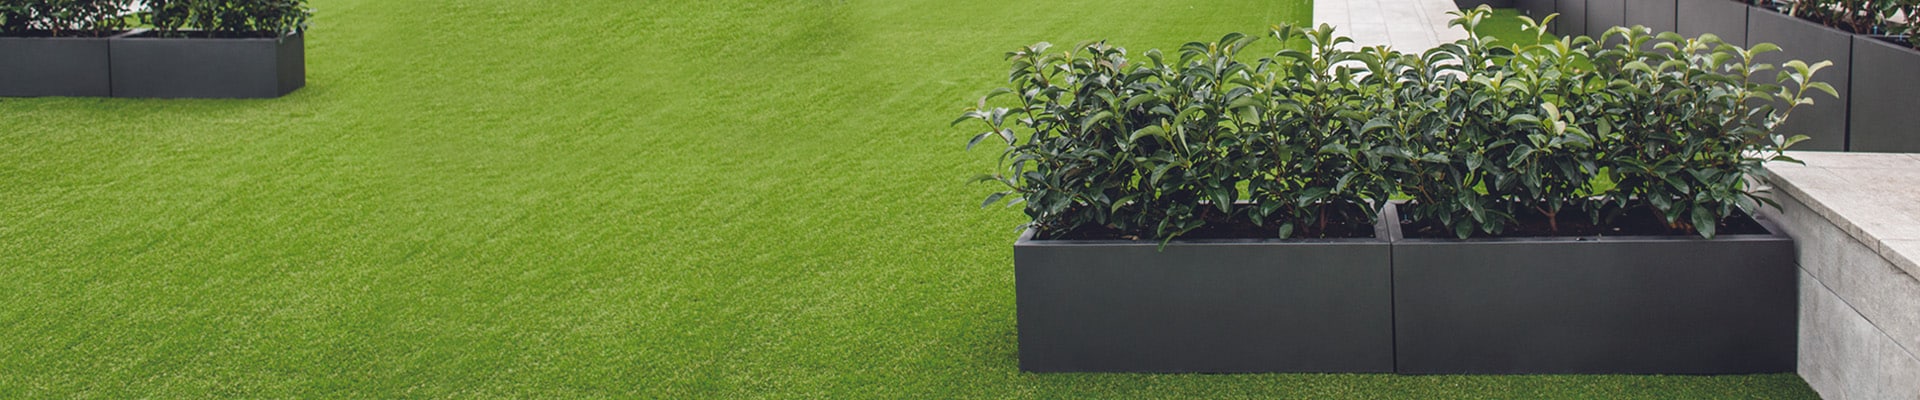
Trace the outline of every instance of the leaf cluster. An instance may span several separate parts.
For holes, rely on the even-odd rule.
[[[140,14],[140,20],[166,36],[182,36],[189,30],[197,30],[219,35],[249,35],[273,37],[304,31],[311,15],[303,0],[143,0],[147,6],[147,10]]]
[[[127,25],[125,15],[131,8],[132,0],[0,0],[0,34],[11,36],[20,36],[32,31],[43,31],[54,37],[73,36],[100,37],[125,29]]]
[[[993,90],[955,123],[976,121],[989,129],[971,138],[969,149],[985,141],[1004,145],[998,172],[978,178],[1005,186],[982,204],[1022,205],[1042,235],[1058,235],[1090,224],[1164,242],[1214,221],[1243,221],[1272,228],[1279,237],[1320,235],[1328,219],[1370,219],[1372,203],[1397,197],[1413,199],[1412,220],[1442,225],[1460,237],[1507,231],[1522,214],[1543,215],[1553,222],[1570,209],[1601,223],[1634,207],[1647,207],[1672,225],[1713,237],[1715,224],[1738,210],[1754,211],[1763,201],[1747,184],[1765,161],[1791,161],[1781,152],[1804,137],[1788,137],[1774,129],[1815,91],[1833,94],[1832,88],[1809,78],[1826,65],[1790,61],[1778,67],[1753,61],[1756,54],[1779,50],[1768,43],[1746,50],[1709,36],[1689,39],[1670,33],[1653,36],[1644,29],[1615,28],[1599,39],[1577,37],[1548,40],[1543,25],[1522,16],[1524,26],[1544,39],[1536,44],[1508,44],[1475,35],[1416,55],[1381,47],[1359,48],[1324,25],[1312,30],[1281,25],[1270,32],[1283,48],[1252,63],[1238,60],[1255,38],[1238,34],[1182,46],[1173,60],[1150,50],[1140,62],[1105,42],[1086,43],[1060,52],[1043,43],[1008,52],[1012,87]],[[1458,12],[1454,23],[1472,30],[1491,13],[1485,8]]]
[[[1920,0],[1800,0],[1776,2],[1771,0],[1760,0],[1756,4],[1775,7],[1790,15],[1819,22],[1834,27],[1860,34],[1904,34],[1916,28],[1914,18],[1920,11]]]

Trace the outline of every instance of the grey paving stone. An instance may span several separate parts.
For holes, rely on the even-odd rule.
[[[1814,277],[1802,274],[1799,364],[1799,374],[1825,399],[1907,399],[1920,398],[1920,359],[1905,351]]]

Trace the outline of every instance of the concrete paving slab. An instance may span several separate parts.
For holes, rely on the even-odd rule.
[[[1446,12],[1459,10],[1451,0],[1315,0],[1314,5],[1314,24],[1332,24],[1340,34],[1355,38],[1353,48],[1385,45],[1406,53],[1420,53],[1444,43],[1465,38],[1466,34],[1463,29],[1446,26],[1451,17]]]

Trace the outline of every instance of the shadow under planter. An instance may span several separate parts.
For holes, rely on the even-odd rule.
[[[305,85],[303,34],[297,33],[277,38],[185,38],[159,37],[149,30],[112,40],[112,93],[114,97],[181,98],[269,98],[283,96]]]
[[[1374,239],[1176,240],[1161,250],[1157,242],[1035,240],[1029,230],[1014,247],[1020,369],[1039,372],[1393,372],[1390,227],[1383,223]]]
[[[1495,374],[1730,374],[1792,372],[1796,368],[1797,279],[1792,240],[1770,225],[1768,235],[1724,235],[1711,240],[1694,237],[1619,237],[1471,239],[1402,239],[1393,244],[1397,371],[1412,374],[1490,373]]]
[[[1748,17],[1748,5],[1730,0],[1678,0],[1675,6],[1675,31],[1683,36],[1690,38],[1712,33],[1726,43],[1747,48]]]
[[[1749,19],[1747,39],[1749,44],[1772,43],[1781,47],[1783,51],[1760,54],[1756,61],[1776,65],[1789,60],[1802,60],[1810,64],[1830,60],[1834,65],[1818,72],[1813,79],[1830,84],[1838,93],[1838,97],[1829,97],[1824,92],[1808,91],[1815,103],[1795,109],[1792,116],[1779,128],[1782,133],[1808,135],[1810,139],[1795,146],[1796,150],[1844,151],[1848,149],[1848,106],[1853,39],[1850,33],[1763,8],[1748,7]],[[1775,83],[1776,71],[1766,71],[1753,78],[1768,83]]]
[[[1850,88],[1849,147],[1850,151],[1879,152],[1920,152],[1920,111],[1915,108],[1914,98],[1920,95],[1920,52],[1906,46],[1888,42],[1871,36],[1855,35],[1853,48],[1852,79],[1863,84]]]
[[[110,60],[110,37],[0,37],[0,97],[34,97],[47,96],[102,97],[111,95]]]

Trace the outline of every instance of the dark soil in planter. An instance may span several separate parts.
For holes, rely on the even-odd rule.
[[[1220,217],[1208,218],[1205,225],[1178,237],[1178,239],[1279,239],[1278,228],[1285,222],[1278,218],[1272,218],[1263,225],[1256,225],[1243,218],[1228,219]],[[1373,222],[1362,216],[1347,215],[1343,217],[1334,212],[1330,216],[1325,230],[1297,226],[1291,238],[1374,238],[1376,233]],[[1150,240],[1106,226],[1087,224],[1059,235],[1042,235],[1049,240]]]
[[[1633,207],[1611,221],[1603,221],[1596,225],[1589,214],[1571,210],[1564,211],[1558,217],[1558,231],[1553,230],[1546,216],[1537,212],[1528,212],[1516,215],[1517,223],[1501,234],[1495,235],[1476,232],[1470,237],[1478,238],[1551,237],[1626,236],[1697,236],[1697,232],[1690,227],[1672,228],[1648,207]],[[1719,223],[1716,228],[1716,235],[1769,234],[1768,230],[1746,213],[1737,210]],[[1453,232],[1436,222],[1421,222],[1403,221],[1406,238],[1452,239],[1457,237]],[[1402,212],[1403,218],[1412,213]],[[1414,208],[1418,205],[1408,205],[1403,207]]]

